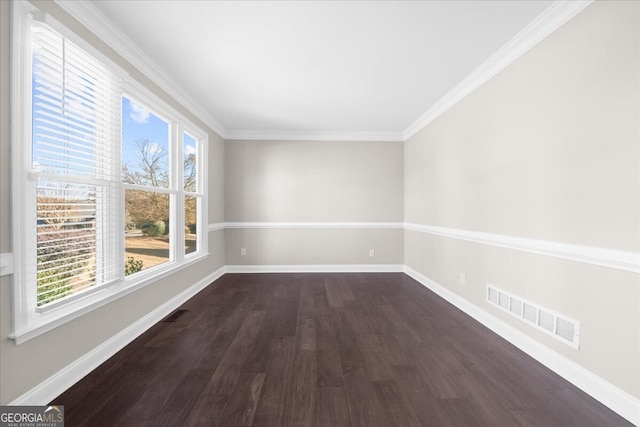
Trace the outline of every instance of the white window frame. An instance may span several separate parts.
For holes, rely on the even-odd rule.
[[[152,94],[140,84],[134,81],[128,81],[125,85],[123,96],[143,107],[148,108],[160,118],[168,122],[170,134],[169,159],[171,163],[170,168],[170,185],[168,189],[157,189],[161,192],[165,192],[175,199],[184,198],[185,193],[183,185],[182,163],[183,159],[183,138],[184,132],[188,133],[197,141],[197,157],[198,161],[196,165],[198,178],[197,187],[198,196],[202,198],[203,203],[198,208],[197,226],[199,238],[197,251],[186,256],[183,251],[173,250],[185,240],[184,225],[184,209],[177,209],[183,204],[174,202],[170,223],[170,241],[173,242],[170,251],[170,260],[157,266],[125,277],[124,282],[134,282],[143,277],[172,264],[181,264],[194,258],[198,258],[204,250],[205,254],[208,250],[206,234],[201,233],[206,230],[207,224],[204,220],[206,216],[206,186],[207,180],[204,162],[208,155],[207,148],[208,144],[207,134],[191,122],[177,113],[172,108]],[[124,188],[146,190],[129,184],[122,184]],[[121,217],[124,217],[124,203]]]
[[[25,342],[167,276],[208,257],[207,212],[208,201],[206,164],[208,157],[208,135],[149,90],[131,79],[125,79],[123,96],[137,100],[170,121],[170,156],[173,198],[184,197],[182,167],[183,135],[185,131],[198,140],[197,155],[198,193],[202,203],[198,206],[197,219],[198,247],[196,251],[186,256],[183,250],[171,250],[173,256],[170,261],[87,291],[73,295],[39,308],[34,304],[33,291],[29,288],[35,286],[35,277],[29,277],[29,262],[33,262],[34,256],[30,253],[34,246],[24,241],[34,224],[25,214],[33,210],[30,203],[33,199],[28,182],[31,169],[31,101],[32,57],[30,31],[33,14],[45,15],[34,6],[23,0],[13,2],[12,25],[11,98],[12,129],[11,133],[12,163],[12,196],[14,271],[12,286],[12,333],[8,336],[18,344]],[[45,22],[88,53],[102,62],[118,74],[126,78],[126,73],[104,55],[81,38],[47,15]],[[175,225],[184,223],[184,209],[178,209],[183,203],[173,203],[170,228],[172,248],[182,248],[184,240],[184,227]],[[122,243],[120,253],[124,258],[124,203],[120,203],[121,214],[119,219],[122,223]],[[120,198],[124,199],[124,186],[121,182]]]

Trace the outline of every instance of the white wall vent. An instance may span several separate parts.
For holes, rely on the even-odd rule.
[[[494,304],[497,304],[498,302],[498,295],[499,295],[498,291],[492,288],[489,288],[488,291],[488,300]]]
[[[487,285],[487,301],[491,304],[505,311],[542,331],[579,350],[579,322],[563,315],[559,314],[494,287],[491,285]]]

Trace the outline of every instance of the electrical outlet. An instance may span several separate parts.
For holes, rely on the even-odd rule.
[[[369,257],[374,257],[375,255],[375,251],[374,249],[370,249],[369,252]]]
[[[242,256],[246,256],[246,248],[241,248],[240,255]]]
[[[466,277],[465,273],[461,272],[459,274],[459,283],[462,285],[466,285]]]

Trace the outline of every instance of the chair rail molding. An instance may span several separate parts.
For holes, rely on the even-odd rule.
[[[404,222],[264,222],[225,222],[208,224],[208,232],[230,229],[401,229],[446,237],[547,256],[626,271],[640,273],[640,253],[592,246],[588,246],[552,241],[505,235],[476,231]]]
[[[451,228],[411,223],[405,223],[405,230],[415,231],[423,233],[441,236],[515,250],[548,256],[621,270],[640,273],[640,253],[590,246],[585,246],[559,242],[511,236]]]

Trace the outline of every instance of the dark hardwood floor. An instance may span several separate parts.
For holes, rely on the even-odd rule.
[[[628,426],[632,425],[538,363],[404,274],[227,274],[141,336],[51,403],[65,405],[66,426],[403,426],[575,426],[579,427]]]

